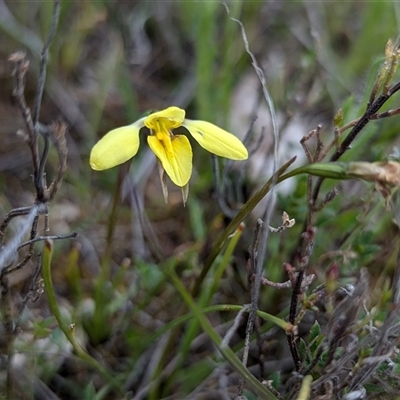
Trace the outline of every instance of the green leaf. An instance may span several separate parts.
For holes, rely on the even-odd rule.
[[[317,350],[324,338],[324,336],[321,331],[321,327],[317,321],[316,320],[314,324],[311,328],[308,341],[311,354],[314,356]]]
[[[48,337],[51,333],[52,331],[51,327],[54,322],[54,317],[50,317],[45,319],[41,320],[34,321],[33,327],[33,331],[34,337],[39,339],[42,338]]]
[[[307,354],[307,347],[306,342],[302,339],[300,338],[298,342],[298,349],[301,361],[305,361],[307,357],[308,359]]]
[[[84,400],[94,399],[96,394],[96,392],[94,387],[93,382],[89,382],[89,383],[84,390],[83,397]]]
[[[397,362],[393,368],[393,373],[397,375],[398,374],[400,374],[400,364],[398,363]]]
[[[174,271],[174,264],[170,264],[167,270],[172,281],[185,302],[198,320],[204,331],[218,349],[222,356],[227,360],[234,370],[245,379],[246,383],[260,398],[267,399],[277,399],[275,395],[266,387],[261,384],[240,361],[230,347],[224,344],[222,339],[218,332],[214,330],[214,329],[204,313],[198,306],[193,298]]]
[[[279,386],[281,382],[281,371],[275,371],[269,375],[268,380],[272,381],[271,382],[272,387],[277,390],[278,390]]]
[[[315,321],[315,322],[311,328],[310,330],[309,337],[309,343],[310,343],[314,340],[319,336],[321,335],[321,329],[319,324],[318,321]]]

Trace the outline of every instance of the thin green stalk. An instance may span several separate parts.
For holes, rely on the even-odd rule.
[[[148,341],[149,343],[154,341],[163,334],[181,325],[195,316],[192,312],[190,312],[179,317],[168,323],[161,328],[156,331],[153,335],[149,336]],[[212,312],[229,312],[231,311],[238,312],[242,310],[243,306],[239,305],[227,304],[219,304],[203,308],[202,311],[205,315]],[[260,318],[273,323],[281,328],[286,331],[290,330],[291,324],[287,322],[283,319],[259,310],[258,309],[257,314]]]
[[[241,236],[242,236],[244,226],[242,223],[236,230],[231,237],[231,239],[228,244],[225,252],[221,260],[218,264],[218,266],[213,276],[212,282],[209,290],[207,298],[206,298],[204,306],[210,302],[211,298],[216,291],[218,287],[223,274],[231,260],[235,249]]]
[[[277,181],[278,183],[295,176],[302,174],[307,174],[320,177],[340,180],[357,179],[361,179],[367,181],[381,181],[391,186],[398,185],[394,181],[394,175],[399,164],[395,162],[372,162],[357,161],[355,162],[334,162],[309,164],[295,169],[286,174],[279,177]]]
[[[183,341],[182,342],[179,353],[181,357],[175,368],[176,372],[181,364],[181,363],[185,358],[188,352],[193,339],[197,333],[199,325],[198,321],[194,320],[189,324]],[[171,349],[172,343],[178,333],[180,328],[179,324],[176,324],[170,334],[168,341],[158,362],[153,374],[154,379],[159,375],[164,367],[164,363],[166,358],[167,352]],[[219,282],[221,276],[228,263],[241,234],[241,230],[231,240],[224,257],[219,267],[218,275],[221,275],[215,279]],[[203,293],[199,300],[201,307],[206,305],[213,293],[212,290]],[[149,395],[149,400],[155,400],[160,396],[158,387],[154,385]],[[183,304],[178,313],[180,315],[187,312],[187,307]]]
[[[311,388],[311,384],[313,380],[312,376],[310,375],[306,375],[308,376],[305,376],[302,382],[299,394],[297,398],[297,400],[307,400],[310,398]]]
[[[212,283],[209,289],[203,291],[197,302],[202,310],[208,305],[219,284],[223,274],[229,263],[239,240],[242,234],[243,229],[239,226],[238,228],[232,236],[229,242],[225,252],[213,276]],[[179,353],[181,357],[181,361],[185,361],[191,345],[198,332],[200,325],[198,320],[195,319],[188,324],[182,344]],[[175,370],[179,369],[181,363],[178,363]]]
[[[240,224],[254,209],[260,201],[264,198],[271,188],[275,178],[281,176],[297,158],[293,157],[279,169],[273,177],[247,201],[232,220],[228,226],[218,238],[209,255],[205,262],[204,266],[199,277],[196,281],[192,291],[192,296],[196,297],[201,287],[201,285],[211,266],[221,250],[223,246],[231,234],[233,234]]]
[[[196,282],[192,292],[193,296],[196,296],[206,275],[215,259],[218,255],[229,236],[236,230],[239,225],[253,210],[262,199],[270,190],[275,178],[277,184],[289,178],[303,174],[308,174],[321,177],[341,180],[354,179],[363,179],[369,181],[374,181],[378,179],[375,175],[375,167],[380,165],[380,163],[352,162],[347,163],[339,162],[320,163],[310,164],[297,168],[284,175],[282,175],[295,160],[296,156],[277,170],[276,174],[244,204],[228,226],[219,237],[204,265],[203,269],[200,276]]]
[[[87,363],[108,381],[121,396],[122,394],[120,387],[120,383],[116,381],[110,372],[105,368],[95,359],[88,354],[81,346],[76,339],[74,333],[74,324],[67,324],[63,318],[57,302],[51,277],[51,264],[53,249],[53,244],[52,240],[46,240],[44,244],[42,272],[44,283],[44,289],[48,300],[49,306],[53,314],[57,321],[60,328],[63,332],[68,340],[72,345],[78,357]]]
[[[279,183],[289,178],[303,174],[308,174],[321,177],[335,179],[350,179],[346,166],[346,163],[317,163],[313,164],[310,164],[303,166],[297,168],[284,175],[280,176],[277,181]]]
[[[77,304],[82,301],[83,297],[82,279],[81,278],[79,269],[78,262],[80,254],[80,247],[76,246],[72,247],[67,256],[66,262],[67,266],[66,271],[66,279],[71,287],[74,298]]]
[[[168,272],[172,281],[187,305],[189,307],[200,323],[202,327],[222,355],[229,363],[245,380],[248,386],[259,396],[263,399],[272,399],[277,400],[277,397],[266,387],[259,382],[241,362],[230,348],[222,345],[222,339],[219,334],[215,331],[210,323],[185,287],[176,274],[172,266],[169,266]]]
[[[296,159],[292,158],[278,170],[274,176],[254,195],[246,203],[219,237],[204,265],[200,276],[196,281],[191,293],[191,298],[196,297],[201,290],[202,284],[204,279],[222,248],[228,239],[235,231],[243,220],[248,216],[255,207],[270,190],[273,184],[275,177],[277,183],[281,182],[292,177],[302,174],[308,174],[336,179],[340,179],[361,178],[357,171],[359,166],[354,163],[347,164],[343,163],[312,164],[300,167],[284,175],[282,175]],[[288,331],[291,327],[285,324],[277,317],[273,322]],[[201,299],[207,295],[200,296],[200,304],[208,304]],[[230,253],[229,248],[225,254],[228,257]],[[198,319],[200,324],[203,326],[204,321]],[[179,323],[176,323],[175,329],[179,328]],[[191,327],[195,327],[197,323],[193,323]],[[225,269],[226,262],[222,264]],[[161,369],[162,362],[158,365]],[[213,291],[208,292],[211,296]],[[201,311],[201,306],[197,306]],[[151,394],[155,395],[156,391]],[[185,312],[184,308],[181,312]]]

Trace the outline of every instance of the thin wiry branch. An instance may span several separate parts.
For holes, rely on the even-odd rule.
[[[248,281],[250,285],[251,291],[251,303],[249,315],[247,322],[246,331],[245,342],[242,359],[242,363],[247,367],[248,356],[250,348],[250,340],[254,325],[256,317],[256,313],[258,306],[258,298],[256,290],[253,290],[254,286],[259,286],[259,282],[256,282],[254,279],[256,275],[258,256],[258,252],[259,242],[263,225],[263,221],[260,219],[258,219],[254,231],[254,237],[253,242],[250,253],[251,253],[250,260],[250,267],[248,277],[249,275]],[[238,395],[241,396],[243,392],[245,382],[242,377],[239,382],[238,389]]]
[[[39,152],[36,133],[30,110],[26,102],[24,93],[25,89],[25,77],[29,67],[29,62],[25,58],[26,54],[20,51],[11,55],[8,60],[14,64],[14,68],[12,74],[14,78],[14,86],[13,95],[18,105],[26,126],[29,139],[28,140],[29,147],[30,147],[33,164],[34,174],[38,174],[39,164]]]
[[[18,208],[14,209],[8,213],[4,219],[2,224],[0,227],[0,247],[3,247],[5,235],[8,225],[13,218],[29,214],[32,208],[33,207],[20,207],[22,208]]]
[[[31,229],[31,239],[36,235],[36,231],[33,232],[33,229],[37,226],[34,223],[35,219],[37,219],[40,206],[36,205],[30,209],[28,217],[24,223],[23,227],[20,228],[17,234],[15,234],[7,244],[1,248],[0,255],[0,271],[4,271],[11,264],[7,261],[13,258],[26,233]]]
[[[260,67],[254,55],[250,49],[245,29],[243,23],[239,20],[231,16],[229,6],[225,3],[223,3],[229,18],[240,26],[242,38],[247,53],[251,58],[253,67],[261,83],[264,96],[270,112],[274,139],[274,148],[273,171],[274,177],[277,170],[278,160],[279,133],[277,121],[274,104],[267,87],[266,77],[263,71]],[[264,226],[261,233],[260,244],[258,251],[257,267],[255,273],[255,278],[252,290],[252,304],[251,313],[255,314],[258,306],[261,279],[266,253],[266,248],[268,240],[270,222],[275,203],[275,188],[276,178],[275,176],[269,195],[269,201],[266,207],[264,215]]]
[[[73,233],[62,235],[45,236],[41,236],[35,237],[35,238],[21,244],[18,248],[19,249],[20,249],[25,246],[30,245],[39,241],[42,241],[50,239],[53,240],[61,240],[69,238],[74,238],[77,236],[77,232],[73,232]]]
[[[54,124],[49,128],[39,123],[40,110],[46,78],[46,72],[48,61],[48,51],[55,34],[59,19],[60,9],[60,0],[54,0],[54,5],[50,30],[41,54],[41,63],[34,105],[33,117],[25,98],[25,78],[29,67],[29,63],[24,52],[16,52],[9,57],[9,61],[13,63],[14,90],[13,94],[25,123],[27,142],[30,149],[33,168],[33,180],[36,192],[36,201],[32,207],[24,207],[13,210],[6,215],[0,227],[0,286],[1,290],[0,305],[3,327],[5,332],[6,350],[5,368],[6,372],[6,398],[15,398],[13,367],[12,359],[14,352],[13,345],[22,314],[29,300],[34,301],[39,297],[43,290],[41,278],[41,256],[37,257],[35,270],[31,277],[31,283],[29,291],[24,300],[15,319],[12,310],[12,302],[8,278],[9,274],[24,267],[32,258],[34,251],[34,243],[44,238],[41,237],[36,238],[40,216],[44,214],[44,232],[49,231],[48,210],[48,201],[54,197],[60,184],[66,168],[66,157],[67,153],[65,138],[66,125],[59,123],[58,125]],[[45,178],[45,169],[51,138],[57,150],[59,158],[58,175],[48,190]],[[27,216],[17,233],[16,232],[5,245],[5,234],[8,226],[12,219],[23,215]],[[18,250],[25,246],[29,246],[23,258],[18,262]],[[42,153],[40,153],[38,139],[39,135],[43,135],[44,145]],[[30,229],[30,241],[21,244]]]
[[[332,156],[330,160],[332,162],[336,161],[350,148],[351,144],[370,121],[376,119],[376,115],[382,107],[396,92],[400,90],[400,82],[396,84],[386,92],[382,94],[373,102],[369,104],[364,114],[359,118],[357,122],[352,129],[348,134],[336,151]],[[317,198],[324,179],[323,178],[319,178],[315,186],[313,194],[313,201],[315,202]]]
[[[50,126],[51,138],[53,140],[53,144],[56,149],[58,156],[58,167],[57,174],[51,185],[49,187],[47,195],[47,201],[51,201],[55,196],[60,186],[65,172],[67,168],[67,158],[68,150],[65,135],[67,129],[67,125],[61,120],[55,122]]]

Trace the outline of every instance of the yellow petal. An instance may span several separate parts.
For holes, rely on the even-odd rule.
[[[235,136],[211,123],[205,121],[191,120],[186,119],[182,125],[187,128],[196,141],[205,149],[213,154],[235,160],[244,160],[248,158],[248,151],[241,141]]]
[[[169,151],[164,144],[155,136],[148,136],[147,140],[150,147],[160,161],[166,173],[177,186],[184,187],[188,182],[192,172],[192,151],[188,137],[181,135],[176,135],[171,138],[171,144]]]
[[[123,163],[134,156],[137,152],[139,147],[139,131],[143,124],[143,119],[138,121],[131,125],[115,129],[106,134],[92,149],[90,156],[90,164],[93,169],[98,171],[108,169]]]
[[[144,123],[147,128],[155,130],[158,129],[158,124],[161,123],[168,129],[173,129],[181,126],[184,120],[185,116],[185,112],[184,110],[174,106],[172,106],[164,110],[153,113],[144,119]]]

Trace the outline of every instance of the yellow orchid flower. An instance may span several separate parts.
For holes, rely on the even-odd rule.
[[[124,162],[136,155],[139,147],[139,132],[142,127],[150,128],[150,134],[147,138],[148,145],[158,158],[160,166],[160,173],[164,196],[167,201],[167,191],[164,172],[168,175],[174,184],[182,188],[184,202],[186,201],[188,190],[188,183],[192,173],[192,151],[190,143],[187,137],[183,135],[174,135],[173,130],[181,126],[185,127],[196,141],[206,150],[216,155],[234,160],[244,160],[248,158],[247,149],[237,137],[209,122],[185,119],[185,110],[174,106],[152,114],[135,122],[131,125],[115,129],[106,134],[92,149],[90,157],[90,165],[95,170],[103,170],[111,168]]]

